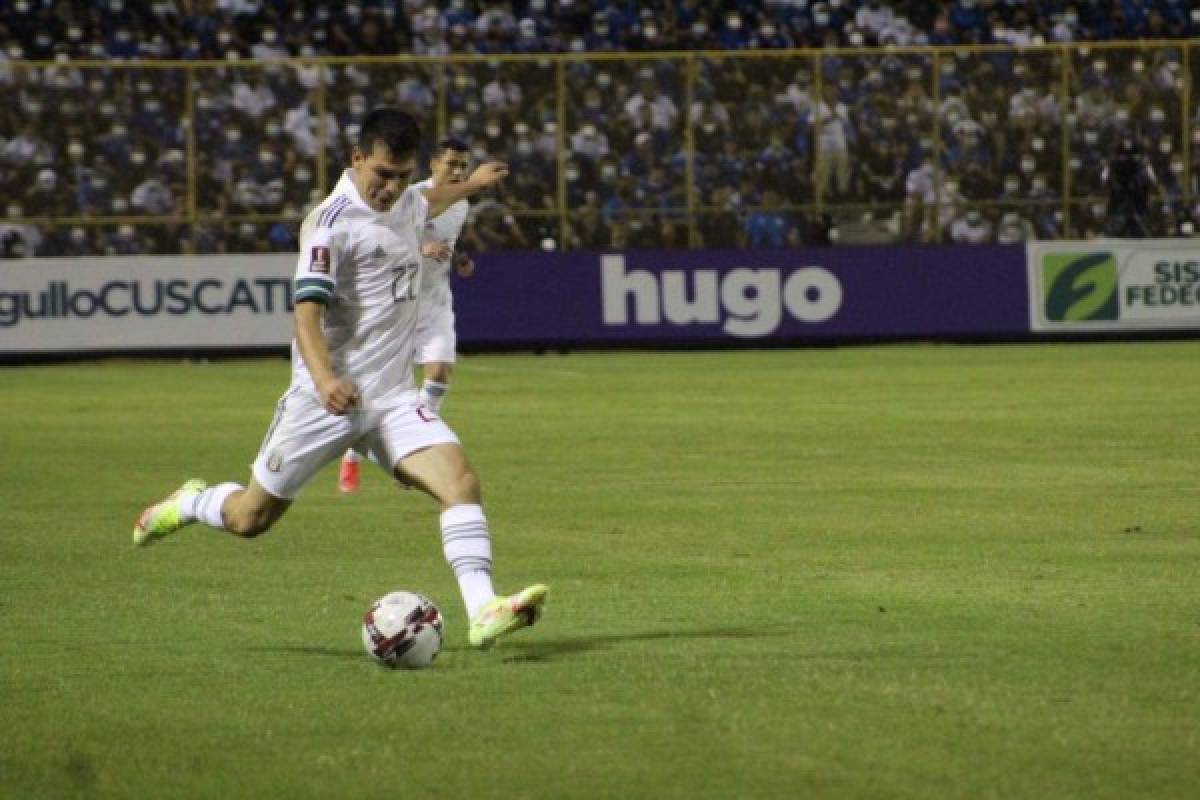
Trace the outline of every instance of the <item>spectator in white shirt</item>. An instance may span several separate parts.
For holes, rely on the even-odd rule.
[[[10,258],[33,257],[44,239],[39,230],[32,225],[14,221],[24,216],[24,210],[19,203],[10,202],[7,207],[7,220],[0,222],[0,258]]]
[[[953,242],[960,244],[981,244],[988,243],[992,236],[992,223],[985,218],[979,209],[972,209],[952,223],[950,231],[950,237]]]
[[[1032,224],[1015,212],[1008,212],[1003,216],[997,230],[996,240],[998,244],[1018,244],[1035,238]]]
[[[578,131],[571,136],[570,145],[572,153],[594,160],[601,158],[609,153],[609,144],[606,134],[598,130],[592,122],[585,122]]]
[[[134,208],[148,215],[155,216],[166,216],[175,212],[175,199],[167,185],[157,177],[150,177],[138,184],[134,189],[131,196],[131,203]]]
[[[511,38],[515,34],[517,23],[514,15],[509,7],[510,3],[497,3],[483,11],[474,22],[476,33],[480,38],[494,31],[507,38]]]
[[[785,101],[791,105],[799,115],[810,112],[814,103],[814,94],[811,84],[811,75],[805,70],[800,70],[796,75],[792,82],[788,85],[785,91],[775,99]]]
[[[905,181],[905,208],[906,230],[911,237],[919,237],[926,229],[925,217],[927,208],[931,207],[934,201],[934,171],[931,155],[927,152],[921,164],[908,172]]]
[[[31,163],[47,163],[52,160],[50,145],[37,134],[37,124],[31,121],[26,121],[20,132],[6,143],[0,153],[0,158],[11,164],[23,165]]]
[[[218,10],[238,15],[256,15],[260,12],[262,4],[261,0],[216,0],[216,5]]]
[[[830,191],[835,185],[839,195],[843,195],[848,191],[850,178],[850,167],[848,154],[850,127],[847,107],[837,101],[833,86],[825,86],[823,98],[815,107],[812,118],[815,135],[815,149],[816,153],[814,179],[817,189],[826,197],[830,197]]]
[[[318,122],[316,92],[312,91],[303,103],[286,112],[283,125],[285,131],[292,139],[297,150],[307,157],[315,157],[318,149],[319,126]],[[338,123],[334,114],[328,109],[325,114],[326,142],[331,144],[336,141]]]
[[[257,59],[272,59],[287,58],[289,53],[286,47],[281,43],[277,31],[272,27],[266,27],[261,31],[259,41],[250,47],[252,56]]]
[[[877,0],[867,0],[857,11],[855,17],[855,25],[859,30],[866,31],[874,36],[878,37],[879,32],[893,23],[895,19],[895,15],[891,7]]]
[[[266,83],[265,75],[250,73],[249,80],[243,79],[234,85],[232,106],[253,119],[259,119],[276,106],[277,102],[275,94]]]
[[[626,103],[624,109],[627,115],[636,123],[641,116],[641,110],[643,106],[649,106],[652,112],[654,128],[662,130],[669,130],[673,128],[678,117],[678,110],[671,98],[659,93],[652,77],[648,79],[643,79],[640,91],[633,95]]]
[[[482,96],[484,106],[489,110],[501,112],[517,111],[520,107],[523,97],[521,86],[513,79],[498,74],[491,81],[484,86]]]

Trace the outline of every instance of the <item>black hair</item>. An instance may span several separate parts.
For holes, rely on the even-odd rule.
[[[363,121],[358,139],[359,149],[368,157],[374,150],[376,143],[382,143],[388,150],[392,158],[400,159],[417,153],[421,140],[420,127],[415,118],[406,112],[391,106],[380,106],[371,110]]]

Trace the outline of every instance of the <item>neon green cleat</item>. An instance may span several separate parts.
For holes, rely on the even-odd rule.
[[[548,592],[548,586],[540,584],[534,584],[513,595],[497,597],[488,603],[471,621],[468,638],[472,646],[485,649],[491,647],[498,638],[519,629],[533,625],[542,615],[542,607]]]
[[[207,483],[198,479],[190,479],[165,499],[145,509],[139,517],[133,531],[133,543],[138,546],[146,546],[180,529],[190,523],[182,518],[181,501],[185,496],[196,495],[207,488]]]

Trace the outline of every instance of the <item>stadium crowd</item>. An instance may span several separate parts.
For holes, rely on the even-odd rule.
[[[15,100],[0,107],[0,180],[8,204],[0,221],[0,256],[290,251],[302,213],[335,178],[366,111],[378,102],[398,103],[470,144],[475,158],[504,157],[514,168],[503,190],[476,204],[463,242],[470,249],[731,246],[766,247],[891,239],[984,243],[1099,235],[1106,227],[1102,169],[1119,136],[1136,135],[1156,175],[1150,224],[1155,234],[1189,233],[1200,208],[1200,103],[1189,109],[1187,87],[1200,81],[1195,51],[1187,73],[1182,47],[1140,47],[1138,39],[1181,39],[1200,34],[1200,9],[1176,0],[1055,1],[963,0],[942,4],[904,0],[648,1],[592,0],[285,2],[281,0],[98,0],[91,4],[13,0],[0,8],[0,89]],[[519,54],[528,59],[433,63],[246,64],[251,59],[397,55]],[[1001,44],[1012,50],[914,52],[896,47]],[[1123,40],[1124,46],[1019,50],[1022,45]],[[568,52],[561,120],[556,61],[537,54]],[[204,59],[221,63],[186,72],[162,61]],[[771,55],[771,50],[824,47],[820,55]],[[704,50],[692,74],[680,51]],[[126,218],[115,226],[89,221],[104,216]],[[716,51],[763,51],[750,59]],[[569,212],[561,225],[560,191]]]

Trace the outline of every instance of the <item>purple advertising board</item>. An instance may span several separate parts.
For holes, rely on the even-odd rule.
[[[459,341],[464,345],[676,344],[829,341],[846,339],[999,338],[1027,336],[1030,330],[1025,252],[1022,246],[926,246],[918,247],[861,247],[777,250],[628,251],[617,253],[488,253],[480,255],[474,277],[454,280]]]
[[[1028,270],[1023,246],[857,247],[787,250],[637,251],[606,253],[482,253],[475,276],[454,281],[459,341],[464,348],[546,348],[584,346],[762,345],[878,339],[1009,339],[1030,337],[1030,309],[1044,306],[1028,294],[1043,272]],[[290,293],[296,258],[288,253],[252,256],[61,258],[0,261],[0,360],[27,358],[39,353],[199,351],[286,347],[292,332]]]

